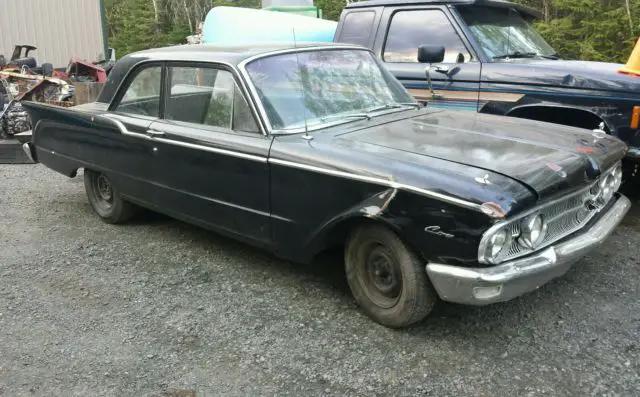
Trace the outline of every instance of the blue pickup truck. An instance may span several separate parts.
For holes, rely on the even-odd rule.
[[[428,106],[451,108],[531,119],[591,129],[596,136],[606,132],[623,140],[629,147],[625,160],[626,177],[635,176],[640,162],[640,133],[638,122],[640,111],[640,77],[617,72],[622,64],[565,60],[541,37],[531,23],[539,16],[535,10],[506,1],[492,0],[373,0],[350,3],[343,9],[333,41],[362,45],[373,50],[391,73],[402,82],[419,101],[428,102]],[[418,62],[417,53],[420,46],[440,49],[430,61],[430,65]],[[429,69],[432,91],[428,85],[424,69]]]

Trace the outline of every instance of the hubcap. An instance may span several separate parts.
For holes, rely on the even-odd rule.
[[[113,193],[112,188],[110,182],[107,177],[103,175],[99,175],[97,179],[97,192],[101,199],[110,203],[112,202],[113,197]]]
[[[400,272],[392,254],[389,249],[381,245],[378,245],[370,250],[365,263],[368,296],[379,306],[384,307],[393,307],[401,295],[402,283]]]

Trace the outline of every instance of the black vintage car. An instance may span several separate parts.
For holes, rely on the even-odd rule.
[[[368,315],[388,327],[403,327],[427,316],[437,299],[475,305],[509,300],[534,289],[560,275],[607,238],[628,211],[630,200],[616,192],[621,182],[621,162],[627,146],[615,137],[560,125],[458,111],[432,110],[420,106],[367,48],[346,45],[306,45],[295,47],[217,48],[201,45],[161,48],[127,55],[116,63],[97,102],[65,109],[40,103],[25,103],[34,125],[32,140],[23,149],[36,161],[71,178],[82,168],[87,196],[94,211],[109,224],[127,221],[139,205],[237,238],[295,261],[310,261],[319,251],[343,245],[346,275],[354,297]]]

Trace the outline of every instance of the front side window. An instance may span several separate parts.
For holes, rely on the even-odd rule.
[[[166,104],[165,119],[186,122],[239,131],[252,132],[258,132],[258,128],[249,106],[237,85],[230,71],[209,67],[179,66],[181,67],[168,67],[169,85],[168,98]]]
[[[385,68],[381,67],[371,52],[363,50],[316,50],[267,56],[247,63],[246,69],[274,130],[292,130],[335,122],[342,122],[375,116],[377,112],[406,110],[412,107],[408,102],[415,104],[414,100],[404,88]]]
[[[122,113],[155,117],[159,117],[161,87],[162,81],[162,66],[147,66],[137,72],[126,89],[126,90],[115,110]]]
[[[472,7],[460,7],[458,11],[487,56],[495,60],[501,59],[523,57],[556,57],[555,51],[540,35],[531,24],[526,21],[521,15],[511,9],[482,6],[474,6]]]
[[[467,50],[447,16],[441,10],[412,10],[396,12],[392,18],[383,54],[384,62],[418,63],[417,57],[418,47],[422,45],[440,45],[445,47],[444,63],[470,62],[471,56]]]

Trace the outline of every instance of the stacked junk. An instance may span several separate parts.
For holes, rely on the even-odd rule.
[[[21,106],[21,101],[35,101],[67,107],[82,103],[88,102],[92,99],[107,80],[107,76],[115,61],[112,49],[109,58],[93,62],[89,62],[72,56],[66,68],[55,69],[51,63],[43,63],[39,65],[34,57],[29,54],[37,48],[29,45],[16,45],[10,59],[0,54],[0,140],[18,138],[20,134],[32,130],[27,113]]]

